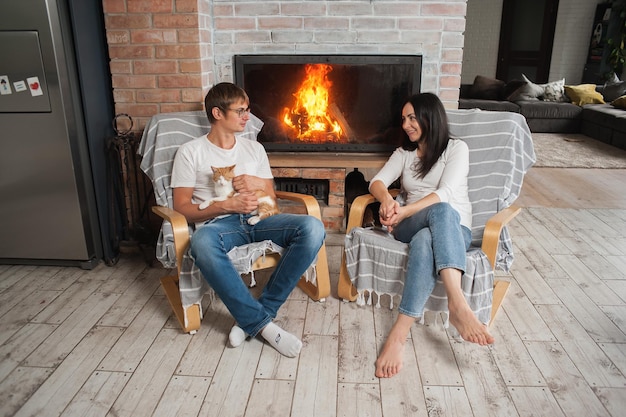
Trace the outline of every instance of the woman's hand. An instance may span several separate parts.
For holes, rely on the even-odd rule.
[[[390,233],[394,226],[399,223],[401,219],[400,214],[402,209],[399,203],[394,199],[390,196],[381,203],[379,210],[379,216],[381,224],[387,227]]]

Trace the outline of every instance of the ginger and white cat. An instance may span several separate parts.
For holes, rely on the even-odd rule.
[[[202,210],[217,201],[222,201],[235,195],[236,193],[231,182],[235,176],[234,170],[236,165],[232,165],[227,167],[212,167],[215,192],[217,195],[216,199],[208,200],[200,204],[199,209]],[[279,213],[279,209],[276,201],[269,195],[263,191],[259,190],[256,193],[259,205],[253,216],[248,219],[249,225],[254,225],[266,218]]]

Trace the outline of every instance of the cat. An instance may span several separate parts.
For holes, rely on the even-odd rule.
[[[211,200],[208,200],[200,204],[199,209],[202,210],[217,201],[223,201],[235,195],[236,193],[233,187],[232,182],[235,175],[234,172],[235,165],[224,167],[211,167],[213,174],[212,178],[214,183],[214,190],[217,197]]]
[[[235,176],[235,165],[225,167],[212,167],[215,192],[218,196],[214,199],[205,201],[199,205],[199,209],[202,210],[217,201],[222,201],[235,195],[236,193],[231,182]],[[276,200],[263,191],[259,190],[255,193],[259,202],[258,209],[253,212],[254,215],[248,219],[248,224],[253,225],[266,218],[279,213],[279,209]]]

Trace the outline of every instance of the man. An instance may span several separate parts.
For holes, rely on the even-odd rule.
[[[208,283],[224,303],[237,322],[229,334],[230,344],[235,347],[241,344],[248,335],[253,337],[258,334],[283,355],[294,358],[300,351],[302,343],[295,335],[287,333],[272,321],[302,275],[314,260],[325,238],[324,225],[317,219],[309,215],[279,214],[264,219],[252,226],[246,221],[259,205],[256,193],[260,189],[275,199],[273,179],[267,155],[262,145],[256,141],[236,138],[235,134],[243,131],[249,119],[249,100],[245,91],[231,83],[219,83],[210,89],[205,98],[205,109],[212,128],[209,133],[182,145],[176,155],[171,179],[174,209],[183,214],[197,229],[191,238],[191,254]],[[227,254],[233,247],[269,239],[284,249],[283,255],[258,300],[253,297],[230,261]],[[224,200],[215,202],[200,210],[199,205],[216,197],[212,177],[212,167],[223,167],[235,164],[234,190],[236,194]]]

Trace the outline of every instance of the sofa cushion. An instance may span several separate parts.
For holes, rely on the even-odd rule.
[[[606,85],[605,83],[602,93],[605,102],[610,102],[626,94],[626,81],[622,81],[615,84]]]
[[[621,109],[626,109],[626,95],[623,95],[613,100],[610,104],[615,107]]]
[[[568,86],[564,87],[566,95],[568,96],[572,103],[577,105],[582,106],[586,104],[594,104],[596,103],[601,104],[605,103],[602,95],[596,89],[596,84],[580,84],[582,85]]]
[[[503,89],[503,91],[502,95],[504,100],[508,100],[511,101],[510,98],[516,94],[518,90],[522,87],[526,85],[526,82],[522,80],[513,80],[509,82],[508,82]]]
[[[626,111],[622,109],[614,107],[609,104],[588,104],[583,107],[583,121],[605,126],[606,126],[618,131],[626,132]]]
[[[516,113],[520,113],[520,109],[518,105],[514,103],[507,101],[488,100],[474,99],[459,99],[459,109],[472,109],[476,108],[489,111],[507,111]]]
[[[563,102],[567,101],[567,97],[564,90],[565,78],[561,78],[563,79],[559,80],[540,85],[544,89],[543,98],[544,101],[555,102]]]
[[[531,82],[524,74],[522,74],[523,80],[526,83],[520,87],[507,97],[508,100],[513,102],[525,100],[526,101],[538,100],[544,93],[544,89],[540,86]]]
[[[474,80],[469,92],[469,98],[473,99],[496,100],[501,100],[502,96],[502,91],[505,85],[505,82],[500,80],[477,75]]]
[[[603,86],[601,92],[604,98],[605,102],[610,102],[615,100],[626,93],[626,81],[620,81],[613,72],[613,78],[609,79]]]
[[[588,104],[583,107],[583,120],[581,128],[581,132],[590,137],[623,149],[626,148],[626,111],[615,107],[609,104]]]
[[[520,113],[528,119],[574,119],[580,117],[582,112],[582,108],[574,104],[562,102],[561,103],[541,101],[520,101],[516,103],[520,106]]]

